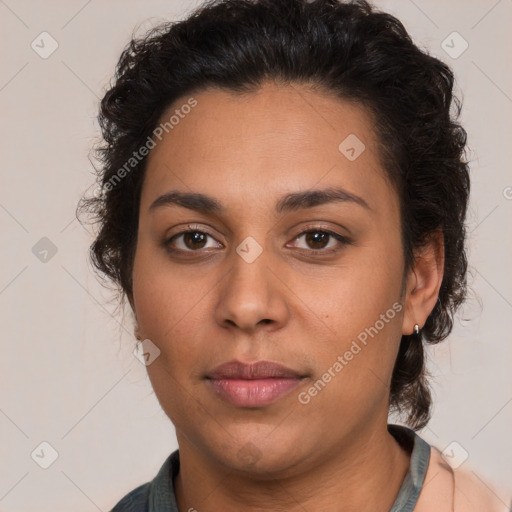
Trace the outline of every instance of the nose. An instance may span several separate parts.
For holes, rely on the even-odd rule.
[[[217,322],[224,328],[235,327],[248,333],[262,327],[272,330],[281,328],[288,321],[289,311],[286,296],[286,287],[278,276],[279,272],[275,263],[265,250],[253,261],[247,260],[234,251],[228,263],[231,268],[226,278],[222,280],[219,291],[219,298],[215,312]]]

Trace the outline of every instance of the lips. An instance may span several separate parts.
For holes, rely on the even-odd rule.
[[[298,378],[303,377],[298,372],[278,364],[267,361],[263,361],[247,364],[235,360],[223,364],[215,368],[207,377],[213,379],[240,379],[249,380],[275,378]]]
[[[271,404],[284,396],[299,385],[305,377],[296,371],[273,362],[264,361],[248,364],[237,361],[231,361],[217,367],[206,376],[207,381],[216,395],[235,406],[244,407],[260,407]]]

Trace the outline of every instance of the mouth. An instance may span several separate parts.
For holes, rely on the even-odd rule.
[[[254,408],[272,404],[289,393],[299,385],[306,377],[298,372],[284,366],[268,361],[264,361],[248,364],[237,361],[231,361],[217,367],[206,376],[207,381],[215,394],[222,399],[235,406]]]

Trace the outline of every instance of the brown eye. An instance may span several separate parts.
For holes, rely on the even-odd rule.
[[[196,231],[191,232],[187,232],[183,234],[183,240],[186,247],[192,249],[198,249],[203,248],[206,241],[208,235],[204,233]]]
[[[298,248],[313,254],[327,254],[336,252],[345,246],[351,243],[347,238],[334,232],[323,229],[310,229],[303,232],[294,238],[297,243],[302,239],[304,239],[304,243],[302,247],[298,246]]]
[[[331,236],[329,233],[320,231],[310,231],[305,233],[306,237],[305,239],[307,244],[313,249],[323,249],[327,244]]]
[[[183,231],[174,235],[165,242],[164,244],[167,249],[172,252],[198,252],[202,249],[213,248],[221,246],[218,243],[213,245],[207,246],[208,240],[209,238],[213,240],[215,239],[209,234],[199,230],[190,230],[186,231]]]

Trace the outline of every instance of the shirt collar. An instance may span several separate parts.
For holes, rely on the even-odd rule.
[[[412,443],[412,449],[409,468],[403,481],[390,512],[412,512],[415,507],[424,482],[430,458],[431,446],[427,443],[412,430],[406,427],[397,425],[388,425],[388,430],[395,438],[400,445],[407,449]]]

